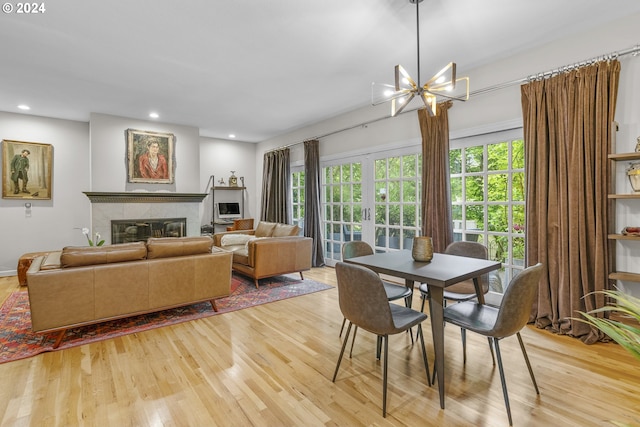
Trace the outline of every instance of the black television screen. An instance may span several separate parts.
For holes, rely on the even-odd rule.
[[[217,204],[218,210],[218,218],[240,218],[240,207],[238,202],[221,202]]]

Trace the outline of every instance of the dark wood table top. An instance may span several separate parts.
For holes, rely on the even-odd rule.
[[[457,256],[437,253],[433,253],[433,259],[428,262],[418,262],[413,260],[410,251],[402,250],[351,258],[344,261],[367,267],[377,272],[428,284],[433,286],[446,287],[478,276],[500,268],[502,263],[496,261]]]

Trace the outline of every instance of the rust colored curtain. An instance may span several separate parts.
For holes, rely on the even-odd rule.
[[[615,110],[620,66],[618,60],[598,63],[555,76],[545,80],[531,82],[521,87],[525,146],[526,196],[526,262],[529,266],[541,261],[547,270],[540,282],[537,301],[533,308],[531,320],[539,327],[580,338],[583,342],[592,343],[603,338],[602,333],[581,322],[570,319],[578,316],[577,310],[588,311],[605,305],[603,297],[589,293],[608,288],[608,252],[607,229],[608,218],[607,179],[609,173],[607,155],[611,145],[611,133]]]
[[[312,250],[312,266],[317,267],[325,265],[322,243],[321,206],[321,184],[319,153],[319,140],[311,140],[304,143],[305,184],[304,213],[304,236],[314,238],[314,244]]]
[[[420,125],[422,140],[422,235],[432,237],[434,252],[442,253],[453,240],[450,186],[449,153],[449,134],[448,111],[452,104],[451,100],[437,105],[437,114],[431,117],[425,109],[418,110],[418,116]]]
[[[292,220],[290,211],[291,203],[290,190],[291,186],[290,161],[290,149],[284,148],[264,153],[263,164],[262,197],[261,208],[261,220],[271,222],[275,222],[291,224]]]

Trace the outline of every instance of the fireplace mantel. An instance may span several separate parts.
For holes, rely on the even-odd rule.
[[[162,193],[140,192],[82,192],[89,198],[92,203],[200,203],[209,193]]]

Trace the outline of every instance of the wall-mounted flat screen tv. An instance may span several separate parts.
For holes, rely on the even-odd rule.
[[[218,214],[218,218],[222,219],[237,218],[241,217],[240,211],[240,207],[238,202],[221,202],[217,204]]]

